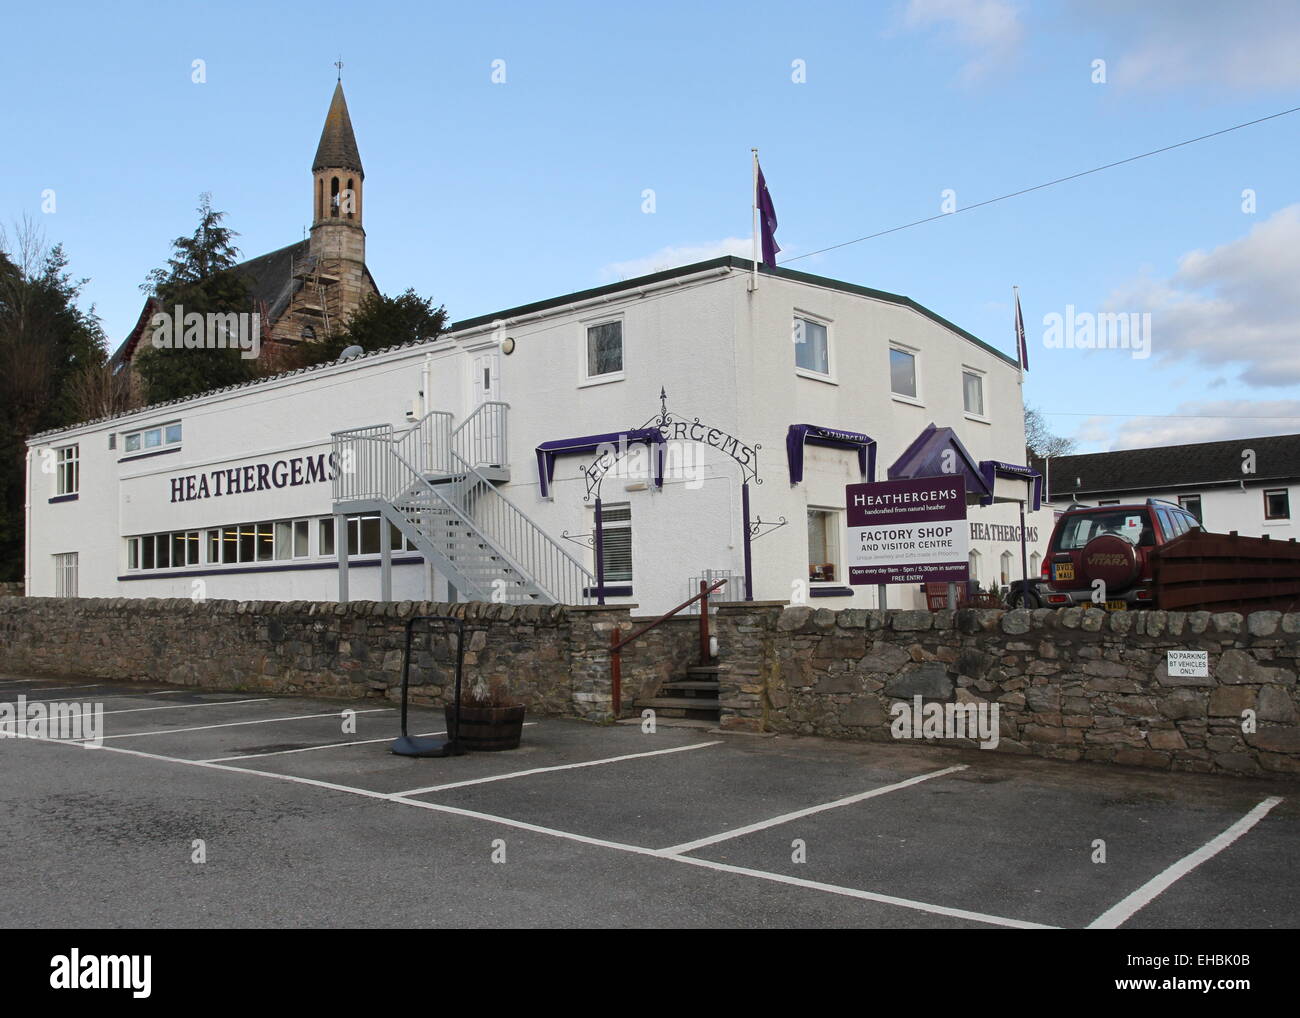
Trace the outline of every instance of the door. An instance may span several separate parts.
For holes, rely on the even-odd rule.
[[[473,465],[499,466],[505,463],[503,407],[484,405],[495,403],[500,400],[500,355],[494,352],[477,355],[472,362],[472,394],[473,410],[466,436],[465,453]]]

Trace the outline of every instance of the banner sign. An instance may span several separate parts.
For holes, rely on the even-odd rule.
[[[951,475],[846,485],[847,560],[850,585],[859,585],[933,582],[965,582],[968,578],[969,529],[966,522],[966,492],[964,475]]]

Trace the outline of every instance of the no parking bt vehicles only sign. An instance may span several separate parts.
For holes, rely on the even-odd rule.
[[[966,522],[965,478],[959,475],[942,476],[846,485],[848,540],[846,545],[849,582],[854,585],[931,582],[962,582],[968,580],[969,529]]]

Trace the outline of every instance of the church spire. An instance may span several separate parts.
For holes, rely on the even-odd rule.
[[[322,132],[312,168],[313,172],[326,169],[337,170],[351,170],[364,177],[361,160],[341,82],[336,85]]]

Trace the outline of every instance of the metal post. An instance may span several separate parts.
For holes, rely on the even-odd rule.
[[[882,583],[877,585],[878,604],[878,608],[883,609],[887,607],[887,584]]]
[[[1028,586],[1026,532],[1025,501],[1020,501],[1019,506],[1020,534],[1020,545],[1022,564],[1022,604],[1027,604]]]
[[[594,504],[594,541],[597,591],[597,604],[605,605],[605,593],[603,543],[602,505],[601,499],[597,497]]]
[[[619,625],[615,625],[611,633],[611,710],[614,721],[621,717],[621,651],[618,646],[621,632]]]
[[[702,578],[700,582],[700,630],[699,634],[700,646],[700,664],[704,666],[708,665],[710,660],[709,651],[708,589],[708,582]]]
[[[954,582],[949,582],[947,586],[947,609],[956,609],[958,600],[957,584]]]
[[[392,602],[392,591],[391,534],[392,526],[381,514],[380,520],[381,528],[381,556],[380,595],[379,600],[383,602]]]
[[[334,515],[334,536],[338,565],[338,584],[339,590],[338,599],[339,603],[349,603],[348,548],[348,534],[347,517],[340,515]]]
[[[748,482],[743,482],[742,487],[742,514],[744,567],[745,573],[745,601],[753,601],[752,566],[751,533],[749,487]]]

